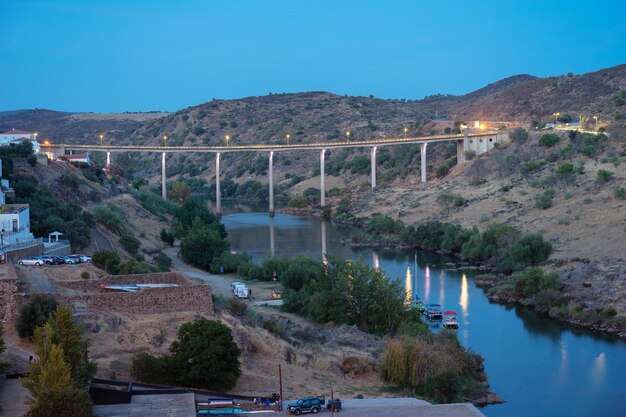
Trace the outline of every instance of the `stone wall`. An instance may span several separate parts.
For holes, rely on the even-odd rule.
[[[13,319],[17,313],[17,308],[18,280],[17,275],[13,266],[4,264],[6,265],[0,265],[0,321],[8,321]]]
[[[86,309],[90,311],[105,312],[156,313],[161,313],[183,311],[192,311],[204,314],[213,314],[212,294],[211,287],[207,285],[197,285],[182,274],[169,272],[161,273],[108,276],[98,280],[58,281],[57,285],[83,293],[59,297],[60,302],[71,305],[76,309]],[[180,287],[156,288],[145,288],[137,292],[120,292],[99,288],[99,285],[141,284],[148,283],[158,284],[165,283],[178,284]]]
[[[210,287],[206,285],[192,285],[169,288],[147,288],[135,293],[122,292],[96,293],[59,297],[61,303],[68,304],[77,309],[86,309],[90,311],[101,312],[153,313],[162,313],[184,311],[192,311],[202,314],[213,314],[213,307]]]

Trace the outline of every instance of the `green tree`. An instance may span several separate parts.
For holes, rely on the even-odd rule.
[[[58,345],[62,350],[64,359],[69,368],[71,377],[77,388],[85,388],[89,380],[95,375],[97,368],[95,362],[90,361],[88,355],[89,342],[84,336],[84,329],[74,323],[71,309],[66,306],[58,305],[54,315],[49,322],[52,329],[52,343]]]
[[[146,382],[159,383],[171,383],[222,391],[232,389],[241,373],[239,359],[241,352],[234,340],[230,328],[219,322],[202,318],[191,323],[182,324],[178,333],[177,340],[172,343],[169,350],[170,354],[157,358],[145,353],[133,356],[131,372],[133,377]]]
[[[93,406],[86,390],[78,388],[71,375],[71,371],[64,356],[63,348],[54,343],[53,329],[50,323],[36,329],[34,341],[36,345],[35,352],[38,358],[31,363],[28,375],[20,380],[21,384],[30,391],[32,397],[26,417],[44,417],[53,416],[76,417],[93,417]]]
[[[187,182],[183,181],[176,181],[173,185],[172,189],[170,192],[170,198],[179,204],[182,204],[191,197],[192,191],[190,186]]]
[[[45,324],[46,322],[56,309],[58,304],[56,300],[53,296],[45,294],[33,294],[29,301],[20,306],[16,323],[16,328],[18,335],[22,338],[31,338],[33,335],[36,328]]]
[[[95,266],[104,270],[110,274],[114,275],[119,273],[120,265],[121,261],[117,253],[105,249],[94,251],[92,258],[92,262]]]
[[[184,261],[196,266],[208,270],[213,261],[219,259],[222,253],[230,249],[230,243],[221,236],[219,229],[197,220],[187,235],[181,240],[180,253]]]

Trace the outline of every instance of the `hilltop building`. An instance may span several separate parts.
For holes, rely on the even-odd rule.
[[[6,204],[6,194],[15,192],[10,188],[8,180],[2,179],[0,185],[0,246],[2,247],[19,243],[31,241],[34,239],[33,235],[30,231],[30,213],[28,204]],[[2,170],[2,163],[0,159],[0,173]]]
[[[38,153],[42,150],[37,140],[37,134],[20,130],[13,129],[11,130],[0,133],[0,146],[5,145],[10,145],[11,143],[18,144],[22,142],[29,141],[33,144],[33,152]]]

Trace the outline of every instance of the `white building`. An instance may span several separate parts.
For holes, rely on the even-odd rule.
[[[37,141],[37,134],[20,130],[13,129],[5,132],[0,133],[0,146],[4,145],[8,145],[12,143],[18,144],[25,141],[30,141],[33,146],[33,153],[39,153],[41,149],[39,144]]]
[[[30,231],[29,204],[6,204],[5,190],[9,189],[8,180],[2,179],[0,190],[0,246],[33,240],[33,235]],[[2,170],[2,164],[0,159],[0,174]]]
[[[59,157],[58,159],[63,160],[70,162],[83,163],[88,165],[92,165],[92,161],[90,157],[87,153],[82,153],[78,154],[66,154]]]

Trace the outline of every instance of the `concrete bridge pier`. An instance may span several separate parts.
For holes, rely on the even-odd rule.
[[[217,152],[216,155],[216,216],[220,219],[222,215],[221,204],[221,196],[220,173],[220,152]]]
[[[320,150],[320,186],[321,198],[320,203],[321,207],[325,207],[325,177],[324,179],[325,173],[325,149]]]
[[[270,151],[269,156],[269,217],[275,217],[274,200],[274,195],[273,172],[273,159],[274,151]]]
[[[165,201],[167,199],[166,190],[166,172],[165,165],[166,153],[164,152],[163,151],[161,160],[162,170],[162,197]]]
[[[377,146],[375,146],[371,148],[371,185],[372,189],[376,189],[376,158]]]
[[[425,183],[427,179],[426,174],[426,153],[427,143],[422,143],[420,144],[421,168],[421,183]]]
[[[108,171],[110,168],[110,152],[106,152],[106,170]]]
[[[465,146],[465,141],[463,140],[458,140],[457,142],[456,140],[457,160],[457,164],[461,164],[465,162],[465,152],[464,154]]]

